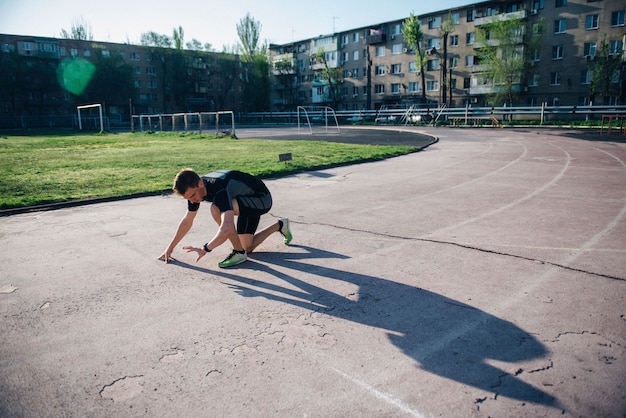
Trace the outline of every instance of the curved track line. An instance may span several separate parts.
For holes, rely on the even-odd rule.
[[[484,213],[455,224],[448,226],[426,234],[427,235],[431,235],[452,229],[478,221],[516,206],[530,199],[543,192],[561,179],[570,166],[572,159],[570,154],[564,149],[558,146],[539,141],[556,148],[560,149],[567,157],[565,164],[559,173],[553,177],[554,178],[532,192],[518,199],[496,209],[493,209]]]

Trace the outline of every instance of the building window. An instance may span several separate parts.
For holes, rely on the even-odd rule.
[[[460,13],[456,12],[457,13],[452,13],[452,20],[455,25],[461,24],[460,23]]]
[[[566,19],[560,19],[554,21],[554,34],[565,33],[566,29]]]
[[[623,11],[620,11],[612,12],[611,17],[611,26],[624,26],[625,18],[625,11],[621,10]]]
[[[555,0],[555,7],[563,7],[567,5],[567,0]]]
[[[438,59],[434,59],[432,60],[428,60],[427,63],[427,70],[430,71],[439,70],[440,68],[440,60]]]
[[[385,86],[382,84],[378,84],[376,85],[375,86],[375,94],[384,94],[385,92]]]
[[[466,34],[466,45],[471,45],[474,43],[475,39],[475,33],[473,32]]]
[[[91,57],[91,50],[87,49],[83,52],[84,57]]]
[[[348,39],[349,39],[348,35],[343,35],[342,38],[341,44],[344,45],[348,44]]]
[[[441,39],[439,38],[431,38],[433,39],[429,39],[427,43],[427,49],[435,48],[436,49],[440,49],[441,41]]]
[[[463,88],[466,89],[470,88],[471,84],[471,79],[469,78],[464,78],[463,83]]]
[[[552,51],[552,59],[554,60],[558,60],[563,59],[563,45],[556,45],[558,46],[553,46]]]
[[[385,46],[377,46],[375,52],[375,56],[378,57],[385,56]]]
[[[104,57],[108,57],[106,58],[110,57],[110,51],[106,50],[102,50],[101,52],[101,56]]]
[[[584,43],[583,54],[585,56],[594,57],[596,54],[596,45],[595,41],[590,43]]]
[[[537,49],[534,49],[533,54],[533,61],[535,62],[539,62],[541,59],[541,51],[538,47]]]
[[[136,52],[131,52],[130,55],[130,60],[140,60],[140,54]]]
[[[381,65],[380,66],[376,66],[375,71],[375,75],[380,76],[385,74],[386,72],[385,66]]]
[[[394,94],[399,94],[400,92],[400,88],[401,84],[399,83],[394,83],[392,84],[391,85],[391,93]]]
[[[452,68],[457,68],[458,66],[458,57],[451,57],[449,60],[449,67]]]
[[[393,64],[391,68],[391,73],[396,75],[401,74],[401,64]]]
[[[359,59],[359,52],[360,51],[357,50],[353,51],[353,59],[354,61],[358,61]]]
[[[408,89],[409,93],[415,93],[420,91],[420,83],[418,82],[409,82]]]
[[[598,29],[598,16],[599,15],[596,14],[592,15],[588,15],[586,16],[585,25],[586,30],[589,30]]]
[[[141,68],[137,66],[134,67],[134,72],[136,75],[140,75],[141,73]]]
[[[353,42],[355,43],[359,42],[359,34],[360,33],[356,32],[354,33],[353,34]]]
[[[533,74],[532,74],[529,80],[529,86],[532,87],[537,87],[539,84],[539,74],[535,74],[537,73]]]
[[[592,72],[589,70],[582,70],[581,73],[581,84],[582,84],[586,85],[591,84]]]
[[[468,67],[470,67],[474,65],[474,56],[470,55],[465,57],[465,65]]]
[[[358,90],[359,88],[357,86],[353,86],[353,97],[355,97],[359,95]]]
[[[141,88],[141,82],[138,80],[134,80],[134,87],[137,88]]]
[[[403,52],[403,44],[401,43],[397,44],[393,44],[392,47],[392,54],[396,55],[398,54],[402,54]]]
[[[360,69],[356,68],[354,69],[353,69],[352,73],[352,77],[354,78],[358,78],[359,76],[359,70]]]
[[[436,29],[440,27],[441,27],[442,19],[441,17],[431,17],[433,18],[428,18],[428,29]]]
[[[391,35],[393,36],[400,35],[402,32],[402,25],[400,24],[394,24],[396,25],[392,25],[391,31]]]
[[[559,72],[551,72],[550,75],[550,85],[554,85],[553,86],[562,84],[561,83],[561,73]]]
[[[412,73],[416,73],[417,71],[417,67],[415,61],[411,61],[409,64],[409,72]]]
[[[427,81],[426,86],[426,90],[430,92],[439,90],[439,85],[438,81]]]
[[[450,35],[450,46],[452,47],[459,46],[459,35]]]
[[[620,40],[611,40],[609,46],[609,53],[612,54],[621,54],[623,51],[623,42]]]
[[[537,10],[544,9],[544,0],[533,0],[533,5],[532,9]]]

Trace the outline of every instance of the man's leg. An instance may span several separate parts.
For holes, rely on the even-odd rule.
[[[234,249],[239,250],[244,249],[237,233],[235,232],[229,236],[229,240]],[[219,209],[213,202],[210,207],[212,217],[217,224],[217,225],[221,225],[221,214]],[[235,215],[238,215],[238,207],[235,207]],[[236,204],[236,199],[232,201]]]
[[[244,234],[240,235],[240,240],[242,244],[248,253],[250,253],[269,237],[271,235],[276,232],[280,231],[280,226],[279,222],[273,223],[275,224],[270,225],[253,235],[251,234]]]

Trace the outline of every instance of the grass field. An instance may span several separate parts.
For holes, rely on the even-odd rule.
[[[106,133],[102,134],[53,134],[22,136],[0,136],[0,210],[87,199],[118,197],[170,190],[173,178],[181,167],[190,167],[202,174],[219,169],[235,169],[266,177],[274,177],[304,170],[387,158],[417,151],[415,147],[357,145],[300,140],[289,141],[261,140],[242,140],[209,135],[183,134]],[[278,154],[291,153],[294,159],[286,163],[278,161]]]

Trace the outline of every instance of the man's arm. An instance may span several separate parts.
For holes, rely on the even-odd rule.
[[[176,232],[170,243],[164,252],[159,258],[161,260],[167,262],[171,260],[171,255],[173,251],[176,246],[189,231],[193,224],[197,211],[187,211],[185,215],[179,224]]]

